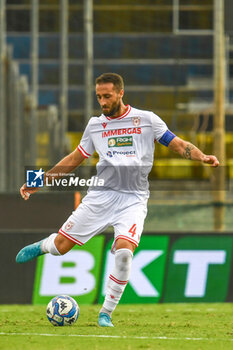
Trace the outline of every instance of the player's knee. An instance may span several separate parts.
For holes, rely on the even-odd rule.
[[[130,269],[131,267],[132,260],[133,254],[131,250],[129,249],[124,248],[122,249],[118,249],[115,254],[115,262],[116,266],[119,271],[126,271]]]
[[[123,249],[123,248],[131,250],[133,252],[135,251],[136,245],[133,243],[125,239],[118,239],[116,242],[116,250]]]
[[[75,244],[75,243],[69,240],[65,237],[60,234],[58,234],[56,238],[54,243],[55,243],[57,249],[62,256],[72,249]]]
[[[58,251],[60,254],[61,255],[63,255],[67,253],[67,251],[60,245],[57,246],[56,244],[56,247]]]

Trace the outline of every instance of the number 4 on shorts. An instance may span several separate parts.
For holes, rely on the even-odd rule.
[[[136,224],[135,224],[130,228],[129,233],[132,233],[132,236],[133,238],[136,233]]]

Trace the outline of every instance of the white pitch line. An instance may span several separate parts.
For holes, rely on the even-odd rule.
[[[194,338],[186,337],[182,338],[161,336],[162,337],[134,336],[128,336],[108,335],[91,335],[71,334],[57,334],[37,333],[12,333],[0,332],[0,335],[5,336],[15,335],[16,336],[33,336],[62,337],[74,337],[93,338],[91,337],[100,338],[108,338],[119,339],[123,339],[154,340],[175,340],[202,341],[233,341],[233,339],[229,338],[230,339],[209,338]]]

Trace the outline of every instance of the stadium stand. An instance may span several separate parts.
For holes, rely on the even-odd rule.
[[[179,133],[184,133],[185,137],[197,142],[201,137],[193,139],[193,135],[197,133],[211,132],[213,125],[213,113],[206,108],[213,102],[213,0],[204,0],[180,1],[178,32],[174,30],[174,9],[172,0],[148,1],[118,1],[117,5],[105,0],[100,1],[94,0],[94,78],[105,71],[114,71],[124,76],[126,84],[126,92],[125,101],[142,109],[151,109],[163,118],[172,130]],[[59,105],[59,52],[60,48],[59,27],[59,2],[52,0],[40,3],[39,64],[39,104],[41,108],[50,104]],[[85,99],[84,78],[83,1],[69,1],[69,89],[68,96],[70,141],[73,146],[74,134],[84,129],[84,103]],[[16,1],[7,1],[7,42],[13,46],[13,54],[19,65],[20,73],[27,76],[30,83],[31,77],[31,63],[30,50],[31,46],[30,25],[30,5],[28,0]],[[231,45],[229,48],[229,78],[228,103],[233,100],[233,87],[230,83],[233,70]],[[233,132],[232,111],[230,107],[226,117],[227,132]],[[171,157],[166,150],[158,148],[156,154],[159,158]],[[231,144],[233,136],[228,134],[227,152],[232,149]],[[98,115],[99,111],[97,103],[94,97],[94,114]],[[204,146],[211,148],[211,142],[206,139]]]

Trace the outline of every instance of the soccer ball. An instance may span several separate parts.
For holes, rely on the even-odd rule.
[[[77,303],[72,297],[65,295],[61,295],[53,298],[49,303],[47,307],[47,316],[49,321],[55,326],[60,326],[71,325],[77,321],[79,314],[79,307]]]

